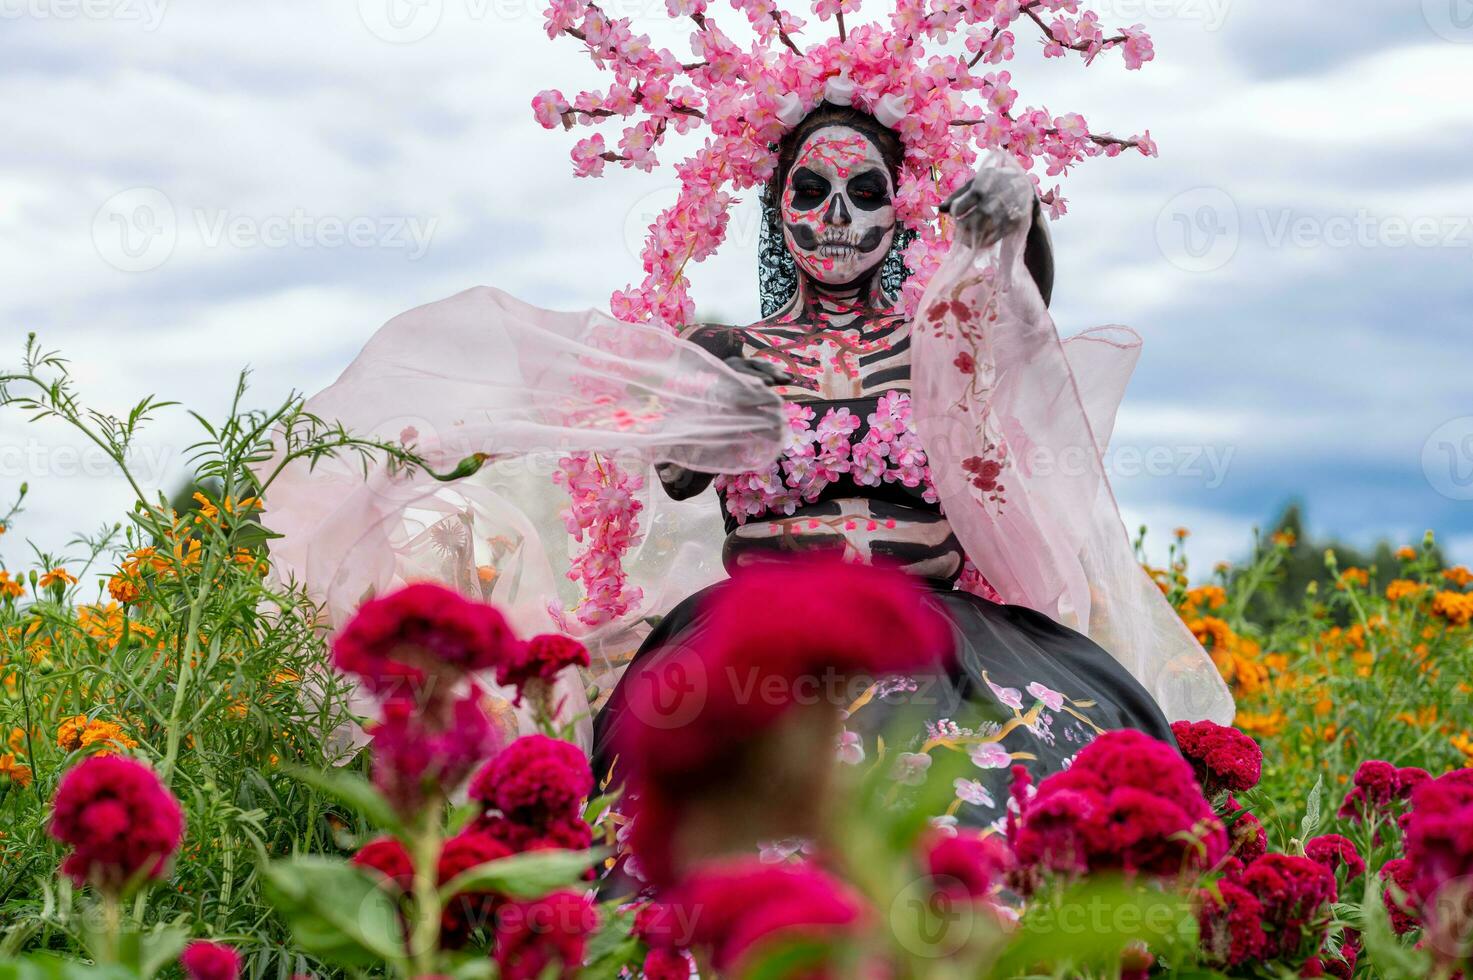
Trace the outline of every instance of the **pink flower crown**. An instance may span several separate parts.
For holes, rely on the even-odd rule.
[[[684,268],[715,253],[725,235],[733,193],[763,185],[775,171],[777,142],[824,101],[863,109],[897,133],[905,148],[896,195],[897,219],[918,234],[903,256],[912,274],[904,287],[903,302],[911,314],[950,244],[950,222],[938,222],[938,205],[972,174],[980,151],[1005,150],[1030,171],[1041,161],[1052,178],[1088,156],[1114,156],[1131,146],[1151,157],[1157,152],[1148,132],[1125,140],[1093,132],[1078,113],[1053,116],[1046,109],[1014,109],[1017,97],[1007,70],[975,72],[979,65],[1001,65],[1014,57],[1014,25],[1037,27],[1047,58],[1078,52],[1089,62],[1112,47],[1121,49],[1127,68],[1138,69],[1155,54],[1141,24],[1106,35],[1094,11],[1080,11],[1080,0],[899,0],[887,23],[846,28],[844,15],[858,13],[860,0],[812,0],[819,21],[835,20],[838,35],[804,49],[796,40],[805,23],[770,0],[729,0],[745,16],[756,39],[745,49],[728,37],[707,12],[708,0],[665,0],[671,18],[690,18],[692,59],[685,61],[632,31],[628,18],[612,18],[589,0],[553,0],[545,13],[548,36],[569,35],[583,44],[596,65],[614,74],[608,90],[580,92],[570,103],[559,91],[542,91],[532,101],[536,118],[547,128],[595,125],[616,117],[627,122],[615,151],[600,132],[579,141],[571,152],[577,176],[599,176],[609,162],[650,172],[667,134],[710,129],[702,148],[675,167],[682,187],[677,201],[651,224],[642,257],[646,276],[638,286],[615,292],[610,302],[614,315],[628,322],[654,321],[674,328],[695,319]],[[968,55],[926,54],[925,43],[942,45],[960,36]],[[1040,193],[1052,216],[1064,214],[1066,203],[1057,186]]]

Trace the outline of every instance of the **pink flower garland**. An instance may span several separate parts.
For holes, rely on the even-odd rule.
[[[906,392],[890,391],[880,397],[875,411],[867,416],[869,428],[864,437],[851,443],[850,436],[859,428],[860,420],[846,408],[830,408],[814,427],[815,410],[799,403],[784,404],[790,433],[781,458],[766,470],[717,477],[713,484],[724,497],[727,510],[742,525],[751,517],[778,512],[791,515],[800,504],[816,501],[826,487],[846,473],[859,485],[870,486],[898,482],[908,487],[924,487],[922,498],[934,504],[937,500],[921,441],[911,424],[910,396]]]
[[[596,626],[621,616],[642,599],[642,590],[629,584],[622,563],[623,556],[639,537],[638,514],[644,507],[635,494],[643,487],[643,477],[627,473],[610,458],[575,452],[561,460],[553,482],[567,487],[572,505],[561,513],[568,531],[578,543],[587,540],[586,549],[574,559],[567,574],[570,579],[582,582],[585,595],[573,612],[578,620],[588,626]],[[560,623],[563,617],[560,609],[550,608],[551,615]]]

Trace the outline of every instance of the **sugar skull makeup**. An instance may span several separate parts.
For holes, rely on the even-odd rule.
[[[785,242],[799,267],[814,279],[829,285],[847,285],[872,272],[883,260],[893,240],[896,222],[892,178],[878,147],[861,132],[845,126],[827,126],[812,133],[799,148],[783,189],[781,208]]]

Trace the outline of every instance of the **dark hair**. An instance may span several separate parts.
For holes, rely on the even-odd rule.
[[[856,130],[868,138],[879,151],[889,170],[893,186],[898,188],[900,167],[904,154],[904,146],[899,136],[868,113],[850,106],[839,106],[824,101],[779,142],[776,169],[766,189],[767,200],[774,204],[781,200],[782,191],[799,151],[806,140],[817,130],[831,126],[843,126]]]

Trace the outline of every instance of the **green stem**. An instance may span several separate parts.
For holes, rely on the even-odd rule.
[[[186,629],[185,641],[180,660],[167,731],[166,753],[160,767],[160,778],[168,787],[176,764],[182,734],[180,723],[192,673],[193,660],[197,649],[199,629],[214,572],[212,560],[206,559],[201,565],[199,588],[194,600],[191,604]]]
[[[442,845],[438,806],[428,804],[425,808],[426,814],[411,841],[414,867],[413,902],[413,920],[410,938],[410,964],[413,976],[428,976],[434,974],[441,921],[441,909],[438,891],[438,864]]]
[[[103,928],[103,947],[99,954],[99,959],[105,963],[117,963],[118,957],[121,911],[118,897],[110,892],[104,892],[102,898]]]

